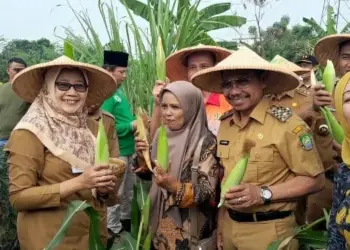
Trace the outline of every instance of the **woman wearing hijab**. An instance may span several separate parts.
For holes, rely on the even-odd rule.
[[[350,73],[347,73],[337,84],[334,97],[337,117],[344,131],[344,140],[342,144],[342,149],[341,154],[343,161],[335,175],[334,180],[333,201],[328,230],[329,235],[328,248],[330,250],[345,250],[350,244],[350,225],[349,221],[350,215],[349,216],[350,202],[350,125]]]
[[[166,173],[157,166],[150,193],[151,201],[150,229],[153,234],[153,244],[156,249],[189,249],[194,245],[198,245],[198,241],[212,236],[215,228],[215,206],[216,190],[218,182],[219,165],[216,158],[216,138],[208,129],[204,106],[201,91],[188,82],[180,81],[167,85],[160,94],[160,104],[162,117],[165,125],[168,138],[170,167]],[[153,141],[151,152],[152,161],[156,159],[158,131]],[[136,148],[138,152],[148,148],[146,143],[137,139]],[[137,173],[145,169],[141,155],[138,159],[139,167]],[[194,230],[194,221],[198,221],[195,226],[198,230]],[[196,179],[194,173],[198,173]],[[198,167],[198,172],[194,168]]]
[[[39,64],[26,69],[17,75],[13,82],[13,88],[18,96],[32,104],[28,111],[15,128],[5,149],[9,154],[10,202],[18,213],[18,236],[20,244],[22,250],[35,250],[44,249],[57,232],[63,220],[67,207],[72,200],[85,200],[100,214],[102,240],[105,244],[107,238],[106,217],[106,205],[115,204],[116,198],[117,180],[121,178],[123,170],[123,165],[112,159],[103,166],[95,166],[95,148],[98,123],[87,122],[88,107],[101,102],[115,92],[116,86],[113,78],[104,70],[89,64],[79,63],[63,56],[48,63]],[[60,245],[55,249],[89,249],[89,219],[85,212],[78,212],[74,217],[65,237]],[[115,150],[110,152],[111,157],[117,157]]]

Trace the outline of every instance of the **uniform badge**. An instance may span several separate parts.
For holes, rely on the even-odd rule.
[[[309,134],[305,134],[300,136],[299,135],[299,139],[301,143],[303,149],[308,151],[312,149],[313,148],[313,144],[311,135]]]
[[[295,134],[297,134],[301,131],[304,130],[304,125],[300,125],[298,126],[294,129],[293,130],[292,132]]]

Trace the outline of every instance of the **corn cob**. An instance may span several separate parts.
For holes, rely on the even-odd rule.
[[[102,116],[100,120],[99,119],[98,133],[96,142],[95,157],[95,163],[98,165],[107,165],[109,162],[109,151],[108,140],[103,123],[103,121]]]
[[[239,160],[229,174],[225,182],[222,183],[221,188],[221,198],[218,207],[220,207],[224,204],[225,200],[225,195],[229,189],[235,186],[239,185],[243,178],[247,167],[251,149],[255,146],[255,142],[251,140],[247,139],[244,143],[242,153],[243,157]]]
[[[333,63],[329,60],[327,60],[327,64],[325,69],[323,73],[323,83],[325,87],[325,90],[329,92],[332,96],[336,79],[336,75]]]
[[[342,144],[344,138],[344,134],[343,130],[341,126],[334,116],[331,111],[327,106],[326,108],[325,106],[324,111],[326,115],[327,125],[329,124],[330,128],[330,133],[331,131],[332,136],[338,144]]]
[[[158,141],[157,148],[157,161],[162,168],[163,170],[167,171],[169,166],[169,158],[168,141],[166,131],[166,129],[164,125],[162,125],[159,129]]]
[[[162,41],[161,37],[158,37],[157,50],[156,56],[156,60],[157,76],[158,80],[165,81],[166,81],[166,70],[165,59],[165,55],[162,43]]]
[[[148,133],[146,128],[145,127],[142,117],[142,114],[145,112],[140,108],[137,109],[136,123],[138,135],[138,137],[144,141],[148,144]],[[150,171],[152,171],[152,167],[150,159],[150,155],[148,150],[141,151],[143,156],[147,167],[148,167]]]

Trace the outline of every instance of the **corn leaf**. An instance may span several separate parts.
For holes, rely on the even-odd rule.
[[[110,250],[140,250],[136,248],[136,240],[130,235],[131,234],[125,231],[124,231],[120,233],[119,238],[121,238],[117,242],[113,244]]]
[[[152,240],[151,236],[151,232],[148,232],[148,233],[144,241],[143,246],[143,250],[150,250],[151,248],[151,244]]]
[[[90,223],[89,240],[89,250],[105,250],[105,248],[101,240],[100,229],[100,218],[98,212],[92,207],[87,207],[85,210],[85,212],[89,215],[90,219]]]
[[[166,131],[166,129],[164,125],[162,125],[159,129],[158,143],[157,148],[157,161],[160,166],[166,171],[168,170],[169,164],[169,156],[168,141]]]
[[[103,120],[102,117],[99,121],[98,132],[96,143],[95,156],[95,163],[98,165],[108,164],[109,160],[109,151],[108,140],[105,129],[103,124]]]
[[[72,45],[69,41],[65,40],[64,43],[64,55],[74,60],[74,50]]]
[[[148,231],[149,222],[150,210],[150,205],[151,207],[150,200],[150,196],[148,195],[147,199],[142,211],[143,220],[144,224],[143,225],[143,229],[144,231]]]
[[[143,181],[136,184],[135,183],[137,192],[136,193],[137,199],[137,203],[140,211],[143,211],[143,209],[147,201],[148,195],[150,188],[150,182]]]
[[[62,241],[71,225],[73,216],[77,213],[84,210],[85,209],[90,206],[90,205],[85,202],[87,201],[81,202],[83,201],[73,201],[68,207],[62,223],[59,230],[58,231],[54,237],[50,242],[45,249],[47,250],[51,250],[57,247]]]
[[[135,184],[133,188],[133,196],[131,206],[131,236],[136,239],[137,238],[140,222],[140,211],[137,200],[137,195],[138,191]]]

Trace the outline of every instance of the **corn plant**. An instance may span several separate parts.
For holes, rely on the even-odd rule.
[[[103,62],[103,50],[106,49],[127,51],[130,55],[130,60],[128,70],[128,78],[123,87],[133,109],[140,106],[150,112],[152,106],[151,101],[151,92],[157,76],[156,61],[156,50],[159,36],[161,38],[165,56],[167,56],[176,50],[202,43],[214,45],[217,43],[208,35],[209,31],[230,27],[236,27],[244,24],[246,19],[238,16],[225,14],[231,7],[231,3],[217,3],[200,10],[199,5],[202,0],[196,0],[193,5],[187,0],[164,1],[158,0],[149,0],[147,4],[134,0],[120,0],[128,12],[128,19],[124,22],[118,22],[115,6],[112,1],[106,2],[101,0],[97,1],[98,9],[109,39],[107,43],[103,44],[99,37],[99,33],[92,22],[89,15],[85,10],[77,11],[67,1],[68,5],[84,32],[84,37],[77,36],[73,30],[63,27],[64,35],[58,37],[69,42],[74,49],[76,60],[90,63],[101,66]],[[140,29],[135,20],[135,15],[139,16],[148,21],[150,27],[146,30]],[[126,37],[121,37],[120,33],[121,29],[125,30]],[[225,45],[230,45],[230,42],[226,41]]]

